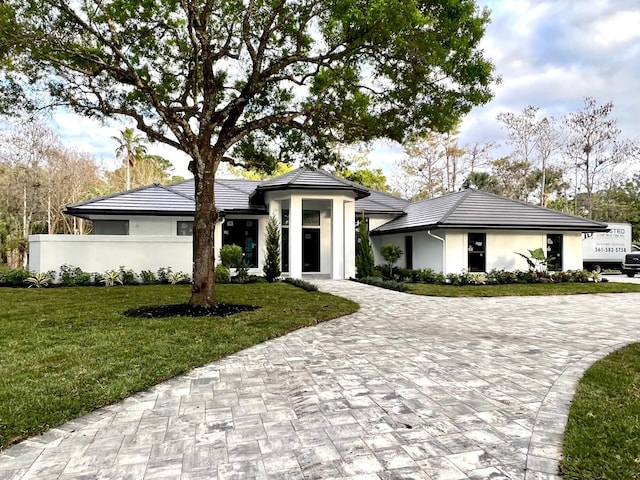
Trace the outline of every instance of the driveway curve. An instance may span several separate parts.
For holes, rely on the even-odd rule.
[[[555,479],[568,407],[578,380],[588,365],[622,345],[640,340],[640,294],[614,294],[544,297],[457,298],[418,297],[350,282],[321,280],[316,282],[323,290],[359,301],[360,312],[277,338],[205,366],[16,445],[0,453],[0,479],[127,479],[202,479],[253,478],[286,479]]]

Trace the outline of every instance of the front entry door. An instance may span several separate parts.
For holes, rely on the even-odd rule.
[[[314,228],[303,228],[303,246],[302,244],[303,265],[302,272],[320,272],[320,229]]]

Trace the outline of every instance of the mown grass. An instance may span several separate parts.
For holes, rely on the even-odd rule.
[[[282,283],[278,284],[218,285],[218,297],[220,302],[256,305],[260,309],[223,318],[218,317],[147,319],[124,317],[121,312],[135,307],[181,303],[189,298],[190,287],[186,285],[171,286],[167,285],[104,288],[88,287],[41,289],[0,289],[0,449],[26,437],[33,435],[102,406],[112,403],[190,369],[296,329],[356,311],[358,307],[354,302],[319,292],[311,293]]]
[[[481,285],[467,285],[463,286],[420,284],[409,284],[410,288],[409,293],[428,296],[453,297],[486,297],[509,296],[531,296],[554,295],[590,294],[605,293],[623,293],[640,292],[640,284],[620,283],[613,282],[601,283],[588,283],[529,284]]]
[[[564,479],[593,479],[624,480],[640,478],[640,344],[632,344],[613,353],[596,363],[586,371],[580,382],[569,412],[568,424],[565,432],[563,450],[560,468]]]

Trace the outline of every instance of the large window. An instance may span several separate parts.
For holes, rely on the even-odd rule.
[[[404,251],[405,259],[405,268],[409,269],[413,269],[413,236],[409,235],[410,236],[405,236],[405,247]]]
[[[258,266],[258,219],[227,219],[223,225],[223,245],[230,244],[234,244],[240,246],[244,254],[244,260],[249,266],[254,268]]]
[[[289,209],[282,209],[281,230],[281,268],[282,272],[289,272]]]
[[[320,226],[320,210],[303,210],[302,226],[307,227]]]
[[[92,225],[92,234],[97,235],[129,235],[129,220],[93,220]]]
[[[178,221],[177,224],[177,235],[180,236],[193,236],[193,221]]]
[[[468,233],[468,270],[471,272],[486,272],[486,234],[482,233]]]
[[[547,252],[546,252],[548,264],[547,265],[548,270],[557,271],[561,271],[563,268],[562,256],[563,242],[563,234],[548,234],[547,237]]]

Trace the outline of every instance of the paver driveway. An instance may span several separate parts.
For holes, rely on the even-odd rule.
[[[360,312],[270,341],[201,368],[8,449],[0,457],[0,478],[107,478],[120,479],[265,478],[454,479],[479,478],[554,478],[567,409],[577,380],[588,365],[620,345],[640,339],[640,294],[583,296],[444,299],[412,296],[349,282],[318,281],[322,289],[357,300],[362,305]]]

